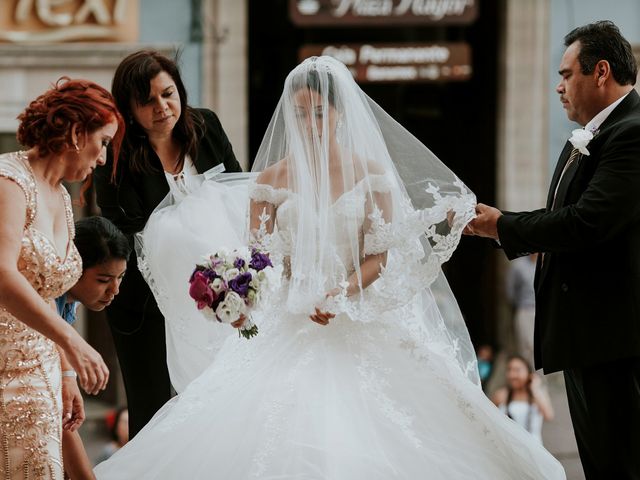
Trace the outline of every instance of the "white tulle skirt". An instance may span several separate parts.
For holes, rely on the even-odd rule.
[[[320,326],[303,315],[291,314],[276,306],[253,317],[261,332],[250,340],[240,338],[230,326],[207,323],[187,300],[174,300],[175,292],[165,292],[169,310],[183,320],[168,324],[181,326],[190,335],[177,335],[170,347],[176,360],[172,379],[177,367],[186,369],[182,380],[203,372],[162,408],[136,438],[94,470],[99,480],[150,479],[288,479],[370,480],[375,479],[490,480],[565,479],[563,467],[527,432],[499,411],[475,384],[466,378],[444,345],[417,343],[406,325],[423,323],[407,317],[424,314],[424,308],[403,309],[395,323],[372,320],[368,323],[355,322],[341,314],[327,326]],[[230,224],[236,221],[224,213],[225,197],[231,190],[211,184],[206,196],[220,199],[216,206],[196,200],[187,207],[169,209],[149,233],[167,247],[177,240],[174,252],[200,254],[234,240]],[[185,286],[191,266],[181,265],[192,258],[167,260],[160,266],[157,248],[149,243],[151,266],[167,278],[165,287],[185,276]],[[199,231],[207,218],[208,239],[190,238],[186,233]],[[210,344],[216,345],[204,354],[193,354]],[[180,367],[180,357],[186,358],[187,367]]]
[[[203,181],[203,177],[191,181],[200,184],[190,195],[175,199],[173,192],[159,205],[149,219],[143,231],[137,235],[136,242],[139,266],[152,291],[165,318],[167,357],[167,363],[172,384],[176,391],[180,392],[210,364],[225,338],[234,332],[202,316],[189,294],[189,278],[196,264],[202,262],[204,256],[215,252],[222,247],[235,248],[246,243],[248,195],[246,185],[252,174],[229,174],[216,177],[219,181]]]

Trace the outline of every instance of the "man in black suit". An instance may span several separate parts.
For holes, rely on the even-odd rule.
[[[537,264],[536,277],[535,362],[546,373],[564,370],[571,415],[586,479],[640,479],[640,97],[633,89],[638,72],[630,45],[612,22],[602,21],[574,29],[565,38],[566,49],[559,68],[561,79],[556,89],[569,118],[585,128],[575,132],[562,151],[551,182],[546,208],[531,212],[510,213],[480,204],[476,207],[478,216],[468,227],[466,233],[492,238],[498,241],[509,259],[541,251]]]

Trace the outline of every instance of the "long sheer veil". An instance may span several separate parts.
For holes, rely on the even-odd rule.
[[[464,226],[474,214],[474,195],[429,151],[361,92],[345,67],[333,59],[321,57],[306,60],[291,73],[256,160],[254,180],[224,183],[225,174],[152,215],[144,244],[150,275],[168,296],[158,301],[169,322],[168,334],[176,337],[170,349],[180,370],[171,372],[187,382],[210,357],[210,364],[180,394],[166,404],[134,439],[96,470],[97,478],[209,478],[214,470],[219,478],[421,478],[429,468],[429,478],[565,478],[562,468],[534,438],[500,412],[479,389],[475,357],[460,311],[440,268],[455,250]],[[269,251],[273,264],[281,264],[287,272],[281,286],[252,317],[261,331],[251,340],[240,339],[230,326],[204,322],[186,293],[186,278],[196,256],[222,247],[233,248],[255,242]],[[337,314],[325,327],[309,321],[314,307]],[[216,352],[207,348],[215,339],[209,327],[228,334]]]
[[[253,171],[262,172],[251,190],[251,225],[254,237],[285,264],[289,281],[284,297],[288,312],[312,314],[314,307],[366,323],[375,320],[394,322],[413,333],[417,345],[429,345],[454,359],[468,378],[478,383],[475,354],[461,313],[440,267],[449,259],[458,244],[463,228],[474,215],[475,197],[455,175],[425,146],[392,118],[359,88],[347,68],[337,60],[325,56],[308,58],[288,75],[283,92],[255,160]]]

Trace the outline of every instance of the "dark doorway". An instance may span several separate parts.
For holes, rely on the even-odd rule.
[[[362,85],[363,90],[428,147],[466,183],[483,203],[495,204],[496,140],[496,118],[498,37],[501,23],[499,2],[492,0],[479,0],[480,13],[476,21],[470,26],[441,26],[390,28],[297,28],[288,18],[288,0],[274,0],[269,2],[249,1],[249,134],[251,159],[255,155],[282,91],[285,77],[298,63],[298,48],[305,44],[332,44],[339,43],[464,41],[471,45],[473,73],[470,81],[455,83],[394,84]],[[460,246],[444,270],[465,317],[474,343],[495,342],[496,302],[497,289],[493,248],[486,242],[473,238],[463,238]]]

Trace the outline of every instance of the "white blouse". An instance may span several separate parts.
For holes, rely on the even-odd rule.
[[[200,184],[193,179],[199,174],[190,156],[186,155],[184,159],[183,167],[182,171],[176,174],[172,174],[165,171],[165,176],[170,187],[170,191],[174,196],[176,200],[181,200],[189,193],[195,189]]]
[[[513,400],[509,406],[509,414],[514,421],[527,430],[542,443],[542,434],[543,416],[536,404],[530,404],[526,401],[520,400]],[[506,404],[502,404],[498,407],[503,413],[507,413]],[[531,409],[531,413],[529,425],[528,424],[529,409]]]

